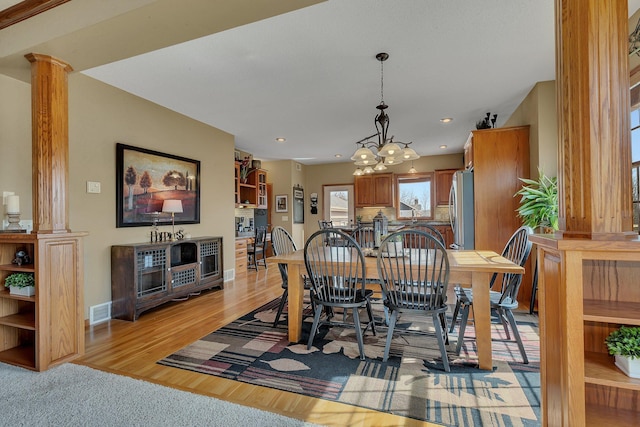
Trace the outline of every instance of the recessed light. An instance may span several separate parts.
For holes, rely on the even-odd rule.
[[[452,119],[454,118],[447,117],[446,118],[442,118],[439,120],[443,123],[449,123],[454,120]]]
[[[443,149],[447,148],[447,145],[439,145],[441,146],[438,148]]]
[[[336,159],[337,158],[341,158],[343,156],[340,154],[335,154]]]
[[[275,142],[279,142],[281,143],[286,141],[286,139],[287,138],[279,137],[275,139],[277,141]]]

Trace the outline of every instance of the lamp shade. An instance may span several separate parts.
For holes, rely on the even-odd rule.
[[[375,155],[369,148],[365,147],[360,147],[362,148],[357,149],[353,156],[352,155],[351,160],[357,161],[368,160],[374,160],[376,156]]]
[[[399,157],[402,150],[401,149],[397,144],[392,142],[387,142],[378,153],[378,156],[385,157]]]
[[[402,150],[402,155],[401,157],[405,160],[416,160],[420,158],[420,157],[412,148],[406,147]]]
[[[162,212],[171,213],[182,213],[183,209],[181,200],[165,200],[163,203]]]

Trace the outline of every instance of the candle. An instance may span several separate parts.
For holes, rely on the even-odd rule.
[[[6,205],[6,212],[12,214],[16,213],[20,213],[19,202],[19,196],[17,195],[10,195],[6,197],[7,204]]]

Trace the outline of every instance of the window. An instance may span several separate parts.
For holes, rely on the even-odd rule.
[[[323,215],[325,221],[331,221],[334,226],[348,226],[353,223],[354,215],[354,185],[325,185],[323,188]]]
[[[631,115],[631,141],[632,145],[631,150],[632,169],[631,173],[632,179],[632,192],[633,214],[633,230],[637,232],[639,231],[640,218],[640,109],[638,105],[632,108]]]
[[[433,198],[433,173],[419,173],[417,174],[396,174],[396,193],[397,197],[396,204],[396,218],[400,220],[412,219],[421,220],[433,219],[433,208],[432,204]]]

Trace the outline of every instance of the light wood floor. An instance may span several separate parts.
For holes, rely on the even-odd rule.
[[[86,332],[86,351],[84,356],[75,362],[105,371],[128,376],[281,414],[289,417],[329,426],[436,426],[431,424],[379,412],[277,390],[159,365],[157,361],[281,295],[281,279],[276,265],[271,264],[266,272],[262,267],[258,273],[250,271],[247,278],[225,283],[225,289],[208,291],[186,301],[169,303],[156,309],[143,313],[136,322],[114,320],[93,326],[88,326]]]

